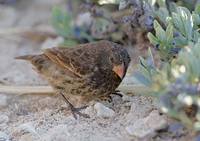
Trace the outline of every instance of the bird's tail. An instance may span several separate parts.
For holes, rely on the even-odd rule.
[[[28,61],[34,66],[35,66],[38,71],[42,73],[48,70],[49,62],[49,60],[45,55],[41,54],[39,55],[28,55],[16,57],[16,59],[20,59]]]
[[[31,61],[35,56],[36,55],[23,55],[25,56],[20,56],[14,58],[17,59],[18,59]]]

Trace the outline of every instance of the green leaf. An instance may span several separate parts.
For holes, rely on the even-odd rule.
[[[65,40],[63,44],[61,44],[65,47],[73,47],[78,44],[75,40]]]
[[[54,7],[52,13],[52,24],[58,34],[65,38],[66,38],[73,34],[71,22],[72,22],[72,17],[65,12],[62,11],[61,8],[57,7]]]
[[[146,61],[147,62],[147,66],[154,69],[155,67],[155,65],[153,56],[150,46],[148,49],[148,57]]]
[[[188,45],[188,41],[184,36],[180,34],[179,36],[174,38],[175,41],[177,46],[180,47],[185,47],[183,46]]]
[[[175,26],[188,40],[189,42],[192,38],[193,24],[193,21],[192,16],[190,12],[187,8],[183,7],[178,7],[177,9],[177,13],[172,13],[172,16],[173,22]]]
[[[155,20],[154,23],[154,28],[156,32],[156,37],[160,40],[158,41],[162,41],[165,42],[166,40],[166,35],[164,30],[159,23]]]
[[[176,13],[177,11],[177,7],[178,7],[176,3],[174,2],[170,2],[169,5],[169,9],[171,13],[174,12]]]
[[[200,33],[198,31],[194,31],[193,35],[193,39],[196,43],[200,37]]]
[[[166,0],[157,0],[158,5],[161,7],[166,7],[165,2],[166,4]]]
[[[159,44],[159,42],[157,38],[151,33],[149,32],[147,35],[148,38],[153,45],[155,45]]]
[[[195,8],[195,11],[193,11],[197,14],[200,14],[200,4],[197,4]]]
[[[198,29],[199,28],[198,25],[200,25],[200,16],[197,14],[193,13],[192,16],[193,21],[194,25],[194,29]]]
[[[166,33],[167,39],[167,43],[171,44],[173,39],[173,26],[174,25],[170,24],[167,26]]]
[[[175,13],[172,13],[172,19],[173,23],[176,28],[177,29],[185,36],[186,35],[184,27],[184,23],[183,25],[182,20],[179,14]]]
[[[159,22],[160,21],[164,24],[166,25],[166,19],[169,15],[169,13],[167,9],[163,7],[161,7],[157,10],[159,11],[154,12],[155,17],[158,17],[159,18]]]

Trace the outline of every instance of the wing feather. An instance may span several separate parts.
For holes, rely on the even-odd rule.
[[[86,74],[90,73],[94,71],[95,64],[97,60],[99,52],[100,54],[102,50],[103,51],[105,52],[105,50],[109,48],[107,47],[105,47],[109,45],[109,42],[107,41],[101,41],[101,43],[91,43],[79,45],[78,47],[71,48],[55,47],[57,48],[46,49],[44,52],[45,55],[49,58],[55,63],[61,67],[62,67],[74,73],[76,76],[81,77]]]

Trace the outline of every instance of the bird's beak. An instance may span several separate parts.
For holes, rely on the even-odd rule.
[[[120,64],[122,65],[118,65],[114,66],[112,70],[122,79],[123,79],[124,75],[125,71],[124,73],[125,70],[124,63]]]

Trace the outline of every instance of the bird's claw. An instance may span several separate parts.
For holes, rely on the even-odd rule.
[[[70,106],[71,108],[72,113],[75,119],[77,119],[77,115],[78,115],[85,118],[90,118],[89,115],[81,113],[80,111],[88,107],[86,106],[81,107],[77,108],[73,107],[75,106]]]
[[[62,92],[60,93],[62,97],[63,97],[65,101],[70,107],[72,113],[75,119],[77,119],[77,115],[81,116],[85,118],[90,118],[89,115],[81,113],[80,111],[88,107],[89,106],[84,106],[77,108],[74,107],[73,104],[72,105]]]
[[[123,97],[123,94],[118,90],[116,90],[116,91],[112,93],[112,95],[116,95],[122,97]]]

